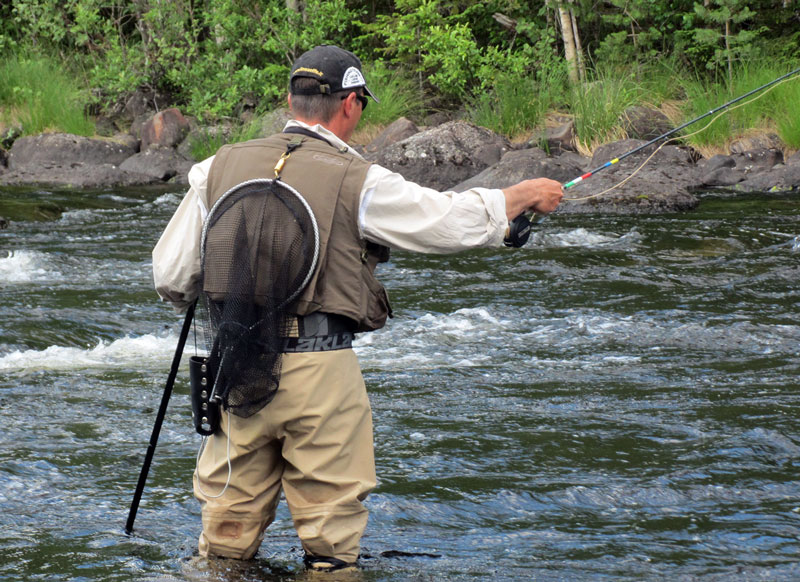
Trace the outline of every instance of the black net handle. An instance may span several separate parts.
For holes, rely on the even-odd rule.
[[[169,401],[180,363],[182,355],[194,315],[196,304],[196,300],[188,308],[174,356],[171,369],[169,373],[154,426],[151,435],[149,444],[129,512],[125,527],[125,533],[129,535],[133,532],[133,526],[141,499],[148,474],[167,409]]]

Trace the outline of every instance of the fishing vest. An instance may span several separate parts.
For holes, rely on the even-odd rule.
[[[355,321],[357,333],[382,328],[391,312],[387,292],[373,274],[377,263],[388,260],[388,248],[370,243],[360,237],[358,225],[360,194],[370,163],[363,160],[320,139],[283,133],[261,139],[223,146],[216,154],[208,174],[207,189],[209,209],[226,192],[242,182],[253,179],[273,178],[275,165],[286,151],[290,141],[301,143],[291,151],[280,173],[280,179],[300,193],[311,207],[318,225],[320,242],[318,266],[308,285],[290,309],[299,317],[318,312],[343,315]]]

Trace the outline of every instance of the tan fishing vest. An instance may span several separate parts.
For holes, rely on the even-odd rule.
[[[228,190],[247,180],[262,178],[274,178],[274,168],[290,141],[303,141],[286,159],[279,178],[300,193],[311,206],[319,227],[320,247],[318,266],[309,284],[291,309],[297,315],[302,316],[318,311],[346,316],[356,322],[358,331],[369,331],[381,328],[391,312],[386,291],[373,274],[376,264],[388,259],[388,249],[370,243],[360,238],[358,224],[360,193],[370,164],[365,161],[322,140],[294,134],[279,134],[266,138],[224,146],[217,152],[208,175],[207,188],[209,209]]]

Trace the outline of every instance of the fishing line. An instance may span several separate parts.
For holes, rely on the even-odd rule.
[[[199,450],[196,457],[197,488],[206,498],[213,499],[222,497],[229,487],[232,475],[232,467],[230,449],[231,451],[231,434],[232,430],[231,419],[231,412],[227,409],[228,429],[226,450],[228,474],[226,482],[220,493],[213,495],[208,494],[201,486],[201,480],[199,474],[199,466],[200,458],[205,449],[209,436],[203,436]]]
[[[724,114],[751,103],[764,96],[779,85],[787,81],[799,72],[800,67],[792,71],[719,106],[637,147],[574,179],[563,185],[565,190],[570,188],[591,177],[595,174],[648,147],[677,133],[687,127],[705,118],[718,113],[707,125],[697,131],[681,137],[685,139],[706,130],[712,124]],[[532,224],[542,222],[546,216],[533,213],[523,213],[511,221],[504,242],[507,247],[521,247],[526,243],[530,235]],[[583,197],[563,199],[570,201],[580,201],[598,197],[620,187],[632,178],[668,143],[679,138],[674,138],[663,142],[634,172],[617,184],[601,192]],[[729,107],[767,88],[769,90],[727,111]]]

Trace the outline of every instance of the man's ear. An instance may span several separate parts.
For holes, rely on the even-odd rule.
[[[353,108],[356,107],[360,107],[360,104],[356,105],[357,98],[355,93],[351,92],[343,101],[344,105],[344,112],[347,117],[351,117],[354,115]]]

